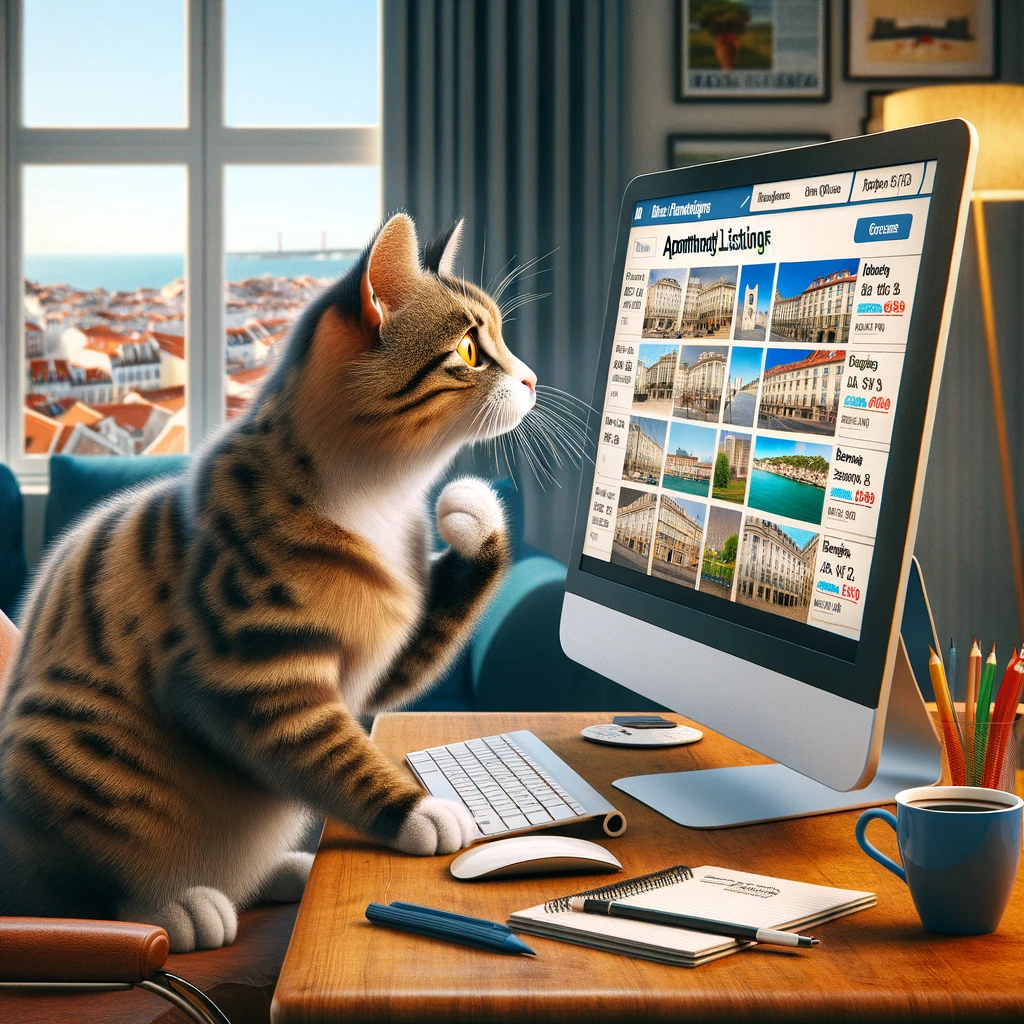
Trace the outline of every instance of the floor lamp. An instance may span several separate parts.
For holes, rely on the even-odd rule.
[[[967,119],[977,128],[980,142],[972,202],[972,218],[975,234],[984,327],[996,430],[1020,629],[1024,637],[1024,567],[1008,439],[1002,380],[997,341],[985,220],[985,204],[997,201],[1024,200],[1024,85],[994,83],[934,86],[911,89],[890,94],[883,99],[883,128],[887,130],[956,117]]]

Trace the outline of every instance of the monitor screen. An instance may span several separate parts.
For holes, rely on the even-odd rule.
[[[850,661],[855,660],[872,563],[892,434],[936,165],[928,161],[644,200],[633,208],[607,376],[580,569]]]

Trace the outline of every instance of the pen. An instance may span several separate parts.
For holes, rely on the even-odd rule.
[[[534,951],[513,934],[495,930],[491,923],[480,925],[446,921],[434,915],[374,903],[370,903],[365,912],[366,918],[373,923],[431,937],[464,944],[500,953],[535,955]]]
[[[608,916],[615,916],[676,927],[743,940],[802,947],[809,947],[821,944],[817,939],[785,931],[735,924],[618,903],[579,897],[570,900],[570,908],[575,911]]]
[[[430,915],[440,920],[446,920],[466,924],[492,928],[512,935],[511,929],[504,924],[418,905],[399,901],[392,901],[389,905],[394,908]]]

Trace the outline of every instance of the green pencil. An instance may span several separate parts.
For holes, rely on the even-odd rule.
[[[979,687],[976,718],[974,753],[974,771],[975,781],[982,778],[988,736],[992,690],[997,666],[996,647],[995,642],[983,668]]]

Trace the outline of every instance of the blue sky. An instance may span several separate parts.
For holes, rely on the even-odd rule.
[[[761,371],[761,363],[764,351],[760,348],[750,348],[739,346],[732,346],[731,359],[728,374],[730,379],[739,376],[745,384],[757,377]]]
[[[760,264],[745,266],[742,270],[738,291],[741,304],[745,304],[746,288],[757,286],[758,290],[756,310],[761,313],[767,313],[773,293],[772,286],[775,273],[775,264]]]
[[[650,344],[644,343],[639,346],[638,358],[647,366],[651,366],[664,354],[678,350],[678,346],[673,344]]]
[[[696,455],[699,461],[708,462],[712,461],[715,448],[715,430],[678,422],[673,422],[669,435],[668,445],[666,449],[669,454],[675,454],[678,449],[682,449],[692,455]]]
[[[702,352],[715,352],[727,355],[728,346],[714,345],[683,345],[680,358],[681,362],[689,364],[695,363]]]
[[[766,373],[774,367],[800,361],[808,357],[814,351],[810,349],[780,348],[769,348],[767,354],[764,367]]]
[[[24,118],[27,125],[41,127],[181,127],[186,121],[185,70],[185,0],[25,0]],[[225,0],[225,114],[228,125],[312,126],[378,123],[379,117],[378,0]],[[186,230],[184,167],[94,168],[51,166],[26,168],[25,247],[29,253],[118,252],[183,252]],[[229,251],[276,250],[278,230],[285,249],[318,249],[325,229],[328,247],[361,247],[381,214],[378,167],[265,167],[227,168],[225,200],[225,240]]]
[[[754,458],[758,459],[792,455],[819,456],[827,461],[831,460],[832,446],[808,442],[773,438],[761,435],[756,439]]]
[[[835,272],[847,268],[853,274],[857,273],[859,259],[851,258],[799,262],[780,264],[776,288],[784,298],[799,294],[807,288],[813,280],[826,274]]]
[[[809,531],[786,525],[782,523],[771,520],[771,522],[783,532],[793,539],[797,546],[802,549],[817,535],[816,531]]]
[[[650,271],[648,277],[648,289],[659,280],[663,278],[671,278],[675,280],[682,286],[686,284],[687,270],[684,266],[679,268],[672,268]]]
[[[680,497],[677,493],[673,493],[669,495],[662,494],[661,501],[671,500],[681,507],[686,514],[697,523],[699,527],[703,528],[705,522],[706,510],[707,506],[701,502]]]
[[[751,437],[751,433],[737,431],[723,430],[720,435],[718,445],[718,452],[724,452],[726,439],[730,436],[749,441]]]

